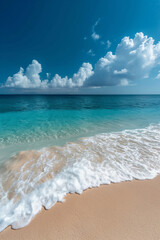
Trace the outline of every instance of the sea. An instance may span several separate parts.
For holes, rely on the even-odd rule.
[[[160,95],[0,95],[0,231],[11,225],[13,229],[21,228],[27,225],[42,208],[49,209],[57,202],[63,202],[67,193],[76,193],[81,194],[84,190],[104,184],[116,183],[124,181],[151,179],[160,174]]]

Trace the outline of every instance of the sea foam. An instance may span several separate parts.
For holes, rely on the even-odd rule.
[[[10,225],[15,229],[26,226],[41,209],[43,205],[47,209],[51,208],[55,203],[59,201],[63,202],[67,193],[76,193],[81,194],[83,190],[103,184],[107,184],[135,179],[153,179],[160,171],[160,124],[142,129],[132,130],[127,130],[120,132],[102,134],[87,138],[83,138],[76,142],[69,143],[61,147],[57,146],[36,150],[21,152],[8,161],[1,167],[0,171],[0,232]]]

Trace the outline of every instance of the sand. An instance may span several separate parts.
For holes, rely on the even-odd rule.
[[[17,230],[13,230],[9,227],[0,234],[0,240],[64,240],[84,240],[82,239],[91,240],[97,239],[104,240],[160,240],[160,176],[159,176],[152,180],[137,181],[117,183],[117,184],[104,185],[98,188],[85,190],[81,195],[75,194],[71,194],[66,197],[65,203],[58,203],[51,209],[47,211],[43,209],[33,220],[29,225],[24,228]]]

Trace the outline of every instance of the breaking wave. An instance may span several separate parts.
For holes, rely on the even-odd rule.
[[[100,134],[95,136],[81,139],[79,141],[68,143],[61,147],[57,146],[35,150],[19,152],[18,154],[4,164],[0,169],[0,232],[11,224],[14,229],[25,227],[41,209],[43,205],[47,209],[51,208],[58,201],[63,201],[67,193],[77,193],[81,194],[83,190],[93,187],[97,187],[101,184],[107,184],[136,179],[153,179],[160,171],[160,124],[152,126],[143,129],[129,130],[113,133]]]

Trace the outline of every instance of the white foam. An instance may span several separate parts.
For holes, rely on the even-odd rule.
[[[38,155],[37,159],[32,164],[32,159],[20,165],[20,171],[16,175],[14,170],[6,168],[1,177],[1,185],[0,187],[2,196],[0,202],[0,232],[9,225],[16,229],[26,226],[36,214],[40,211],[43,205],[47,209],[51,208],[57,201],[63,201],[67,193],[77,193],[81,194],[83,190],[93,187],[97,187],[101,184],[110,184],[110,182],[119,182],[134,179],[153,179],[160,171],[160,124],[143,129],[104,134],[82,139],[74,143],[69,143],[62,147],[45,148],[39,151],[35,151]],[[12,179],[12,186],[5,186],[3,178],[7,176]],[[56,172],[54,169],[56,161],[63,163]],[[13,196],[9,199],[8,195],[10,191],[14,192]],[[28,162],[30,163],[28,168],[25,167]],[[40,169],[38,172],[33,169]],[[19,196],[18,201],[14,200]],[[51,174],[49,178],[47,177],[49,173]],[[27,187],[28,192],[25,191]]]

